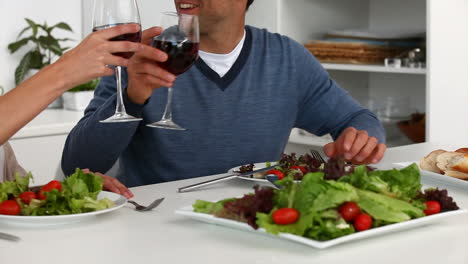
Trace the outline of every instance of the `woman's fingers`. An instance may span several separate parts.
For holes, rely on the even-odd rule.
[[[128,24],[124,24],[107,28],[100,30],[97,31],[93,33],[94,35],[106,40],[109,40],[113,38],[117,37],[121,35],[135,33],[139,32],[141,30],[141,26],[139,24],[135,23],[132,23]]]

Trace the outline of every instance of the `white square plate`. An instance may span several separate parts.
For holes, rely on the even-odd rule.
[[[255,230],[250,226],[248,224],[232,220],[217,217],[207,214],[194,212],[192,206],[187,206],[175,211],[175,213],[189,217],[203,222],[232,228],[260,234],[265,234],[277,238],[281,238],[316,248],[322,249],[347,242],[375,236],[379,236],[388,233],[395,232],[416,227],[420,227],[449,217],[463,214],[468,212],[468,210],[464,210],[460,209],[455,211],[451,211],[415,219],[404,222],[392,224],[355,233],[330,240],[326,241],[319,241],[287,233],[281,233],[277,236],[268,233],[262,228]]]
[[[428,180],[434,182],[440,183],[446,186],[450,186],[455,187],[466,189],[468,190],[468,181],[459,179],[441,174],[428,171],[420,169],[421,173],[421,177],[422,181]],[[419,162],[415,161],[411,161],[413,162],[404,162],[394,163],[395,167],[401,168],[406,167],[414,163],[418,164],[418,168],[419,166]]]

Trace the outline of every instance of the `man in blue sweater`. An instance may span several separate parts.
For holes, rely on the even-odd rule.
[[[141,122],[103,124],[98,122],[114,114],[116,95],[115,79],[110,77],[102,78],[92,101],[86,110],[85,115],[68,136],[62,159],[62,167],[66,175],[78,167],[106,173],[118,158],[120,162],[118,178],[129,186],[135,186],[189,178],[225,172],[236,165],[276,160],[280,158],[293,127],[301,128],[317,135],[331,134],[336,141],[325,146],[324,151],[329,156],[343,155],[347,160],[359,163],[376,163],[382,158],[385,150],[383,129],[377,118],[370,112],[363,108],[332,80],[316,59],[300,44],[286,37],[245,25],[245,11],[254,0],[175,0],[176,7],[179,12],[200,15],[200,57],[187,72],[177,77],[163,70],[156,63],[167,60],[167,55],[157,49],[135,53],[124,75],[124,102],[129,114],[144,118]],[[163,113],[168,90],[163,87],[174,87],[173,113],[175,122],[188,130],[180,131],[146,127],[146,124],[159,120]],[[142,42],[149,44],[152,37],[161,33],[161,28],[152,28],[144,31]]]

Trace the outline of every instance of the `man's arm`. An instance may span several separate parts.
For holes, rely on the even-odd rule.
[[[382,158],[385,150],[385,132],[383,126],[374,114],[363,107],[333,81],[317,60],[305,48],[301,47],[298,50],[298,65],[296,65],[300,75],[300,100],[298,117],[296,121],[296,126],[307,130],[317,135],[331,134],[335,141],[324,148],[324,153],[331,157],[344,156],[346,160],[352,161],[358,163],[376,163]]]
[[[116,91],[115,78],[111,77],[103,77],[96,89],[94,97],[85,111],[85,115],[72,130],[67,138],[62,156],[62,168],[66,176],[67,175],[74,172],[75,168],[87,168],[92,171],[104,173],[110,169],[130,142],[135,132],[140,122],[109,123],[100,123],[99,121],[105,119],[114,114],[116,101]],[[140,117],[143,110],[143,105],[134,104],[129,100],[124,91],[124,102],[127,112],[134,116]],[[123,86],[126,87],[126,72],[122,71]]]

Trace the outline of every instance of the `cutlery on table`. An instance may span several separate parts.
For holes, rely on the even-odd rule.
[[[194,184],[179,188],[177,192],[185,192],[199,188],[205,186],[220,182],[235,178],[248,176],[252,175],[256,173],[267,171],[274,168],[279,165],[276,164],[275,165],[269,166],[264,168],[242,173],[240,172],[233,172],[225,176],[211,180],[206,181]]]
[[[130,203],[136,206],[135,209],[135,210],[140,212],[149,211],[155,208],[160,205],[165,198],[164,197],[162,198],[156,199],[156,200],[151,203],[151,204],[147,206],[143,206],[134,201],[130,200],[128,200],[128,203]]]
[[[280,178],[276,175],[272,174],[269,174],[265,176],[265,179],[271,183],[276,189],[281,189],[282,186],[275,183]]]
[[[1,232],[0,233],[0,239],[3,239],[17,242],[18,241],[20,240],[20,237],[5,233]]]

